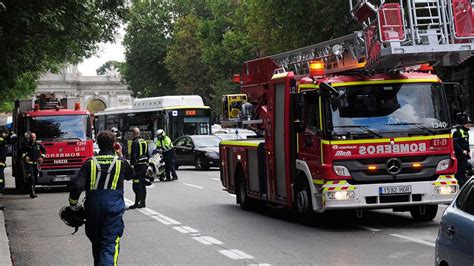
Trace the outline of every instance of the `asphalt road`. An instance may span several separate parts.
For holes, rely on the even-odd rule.
[[[255,264],[268,265],[309,264],[338,265],[342,264],[399,265],[413,264],[420,265],[434,265],[434,244],[439,225],[439,218],[445,207],[441,207],[437,217],[433,222],[413,223],[408,213],[394,213],[388,210],[365,212],[363,219],[352,219],[352,213],[346,213],[318,215],[312,225],[306,226],[294,221],[289,211],[282,208],[270,207],[259,212],[242,210],[235,202],[235,197],[222,190],[218,170],[199,172],[191,168],[178,170],[179,181],[161,183],[157,182],[148,188],[147,208],[126,211],[124,218],[126,229],[122,238],[119,264],[204,264],[208,265]],[[5,206],[4,214],[13,260],[16,265],[44,265],[93,264],[90,245],[82,227],[76,235],[71,235],[73,229],[64,225],[58,217],[59,208],[67,204],[68,193],[65,189],[39,188],[38,198],[32,200],[26,195],[17,195],[11,191],[1,200]],[[126,203],[134,198],[130,183],[126,183]],[[7,186],[13,187],[11,175],[7,173]]]

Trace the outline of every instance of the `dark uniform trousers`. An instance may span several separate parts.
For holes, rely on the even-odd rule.
[[[172,148],[164,152],[163,153],[163,160],[165,163],[165,175],[168,180],[171,180],[170,175],[174,178],[172,179],[177,179],[177,175],[175,169],[175,163],[176,157],[175,153],[174,148]]]
[[[144,164],[137,164],[134,166],[135,176],[132,182],[133,182],[132,187],[135,194],[135,204],[143,205],[143,207],[145,207],[146,195],[146,190],[145,177],[147,168],[147,164],[142,163]]]
[[[469,159],[468,155],[464,155],[464,151],[469,151],[469,135],[468,130],[463,127],[459,127],[453,134],[455,153],[457,159],[458,165],[458,169],[455,175],[460,187],[464,185],[467,180],[466,174],[467,166],[467,160]]]
[[[5,162],[0,162],[0,193],[4,191],[5,187],[5,179],[4,170],[6,166]]]
[[[86,221],[85,228],[86,234],[92,244],[92,249],[95,265],[116,265],[117,263],[120,246],[120,240],[124,231],[124,224],[122,218],[125,210],[125,206],[123,198],[123,191],[119,190],[92,190],[86,192],[86,200],[84,204],[85,209]]]
[[[26,170],[28,174],[28,184],[29,188],[30,196],[32,196],[36,194],[35,189],[35,184],[38,177],[39,172],[38,165],[35,163],[25,163]]]

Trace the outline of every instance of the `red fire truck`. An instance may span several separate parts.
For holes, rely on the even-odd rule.
[[[408,0],[388,3],[382,1],[376,6],[366,1],[357,1],[357,5],[351,5],[351,12],[355,19],[364,23],[364,31],[281,54],[244,62],[241,75],[233,76],[241,85],[241,89],[253,107],[251,119],[239,122],[262,131],[263,138],[243,141],[222,141],[220,146],[221,180],[226,190],[237,195],[237,201],[244,210],[262,202],[292,208],[300,218],[306,219],[316,212],[341,209],[356,209],[359,216],[366,208],[391,208],[395,211],[410,211],[414,220],[431,220],[436,216],[438,204],[451,202],[459,188],[454,175],[457,168],[450,131],[452,126],[444,85],[436,75],[429,73],[432,69],[427,63],[443,66],[455,65],[470,57],[474,49],[474,29],[462,27],[463,19],[473,19],[470,1],[453,0],[441,5],[439,1],[423,1]],[[470,8],[468,13],[457,12],[462,5]]]
[[[33,132],[37,135],[37,141],[42,143],[46,149],[46,158],[40,166],[39,176],[35,184],[44,185],[66,185],[75,179],[79,170],[82,165],[89,157],[93,156],[93,146],[91,121],[89,112],[80,108],[79,98],[66,98],[59,101],[54,98],[54,95],[41,95],[34,104],[32,99],[26,100],[17,100],[15,103],[15,109],[13,113],[13,128],[18,137],[13,148],[12,159],[13,175],[15,179],[16,190],[25,191],[26,175],[21,156],[21,150],[27,141],[24,133]]]

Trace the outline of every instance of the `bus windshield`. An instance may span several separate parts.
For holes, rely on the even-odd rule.
[[[38,140],[48,141],[55,140],[84,140],[91,139],[90,120],[89,115],[65,115],[63,116],[53,116],[31,117],[29,119],[29,131],[35,133]]]
[[[336,135],[366,134],[375,137],[382,137],[383,133],[390,133],[397,132],[401,133],[428,134],[434,134],[437,129],[450,129],[445,97],[441,84],[419,83],[415,84],[395,84],[389,85],[383,84],[377,85],[355,86],[337,88],[340,96],[332,97],[330,103],[331,122],[328,128]]]

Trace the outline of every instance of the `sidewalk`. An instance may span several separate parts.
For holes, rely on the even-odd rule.
[[[9,240],[8,240],[5,228],[5,224],[3,210],[0,210],[0,265],[12,265],[9,244]]]

